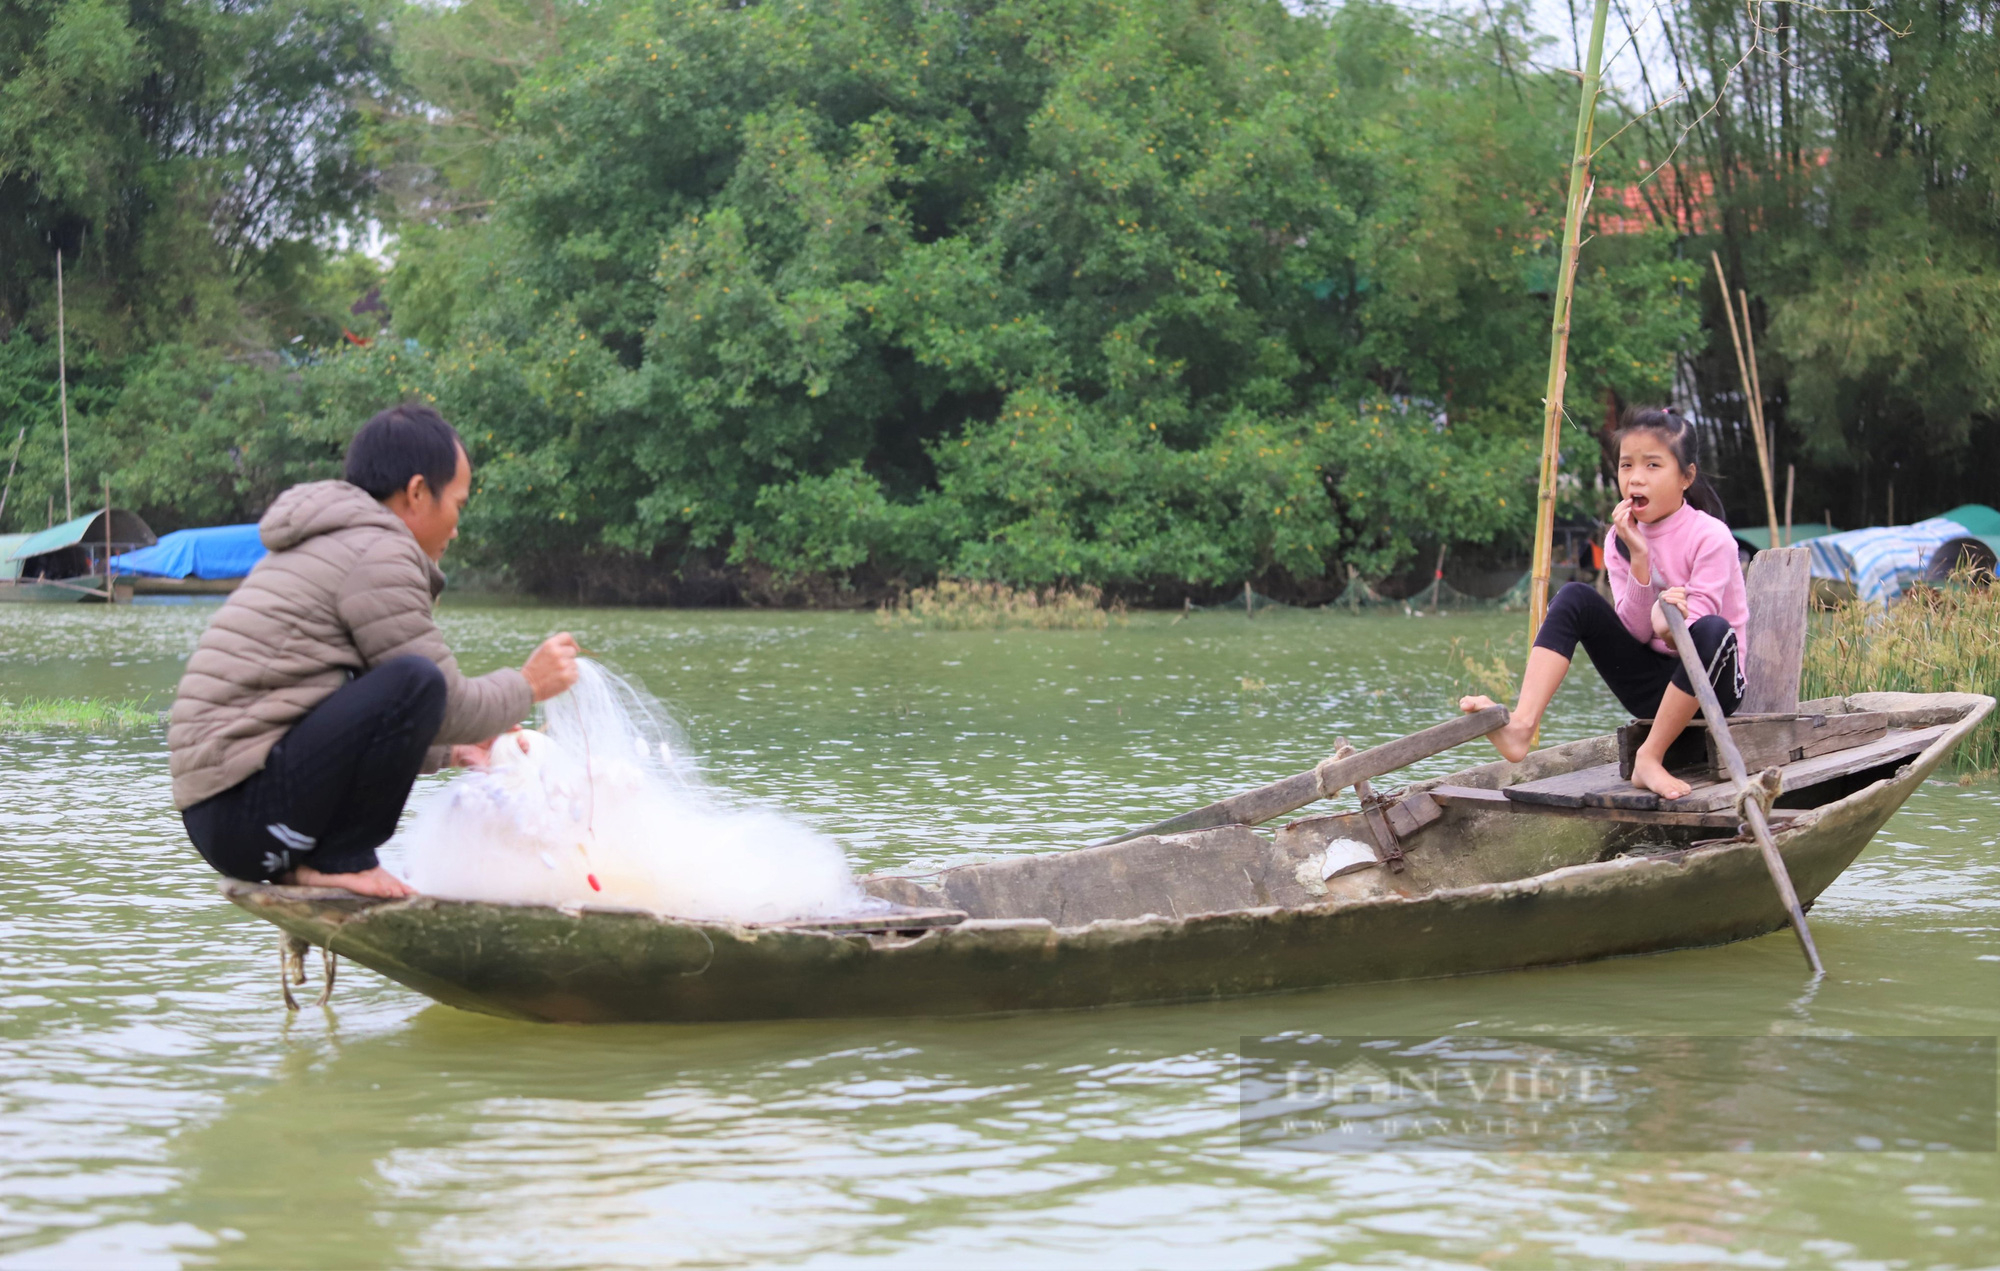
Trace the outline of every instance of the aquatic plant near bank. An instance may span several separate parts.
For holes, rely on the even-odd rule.
[[[1463,638],[1454,638],[1447,653],[1448,662],[1462,665],[1464,673],[1462,684],[1501,703],[1512,703],[1517,695],[1518,675],[1508,664],[1504,656],[1495,651],[1491,640],[1486,641],[1483,649],[1489,658],[1484,663],[1474,656]]]
[[[905,626],[936,630],[973,630],[1011,628],[1058,629],[1104,629],[1114,619],[1122,624],[1127,620],[1124,603],[1114,601],[1107,607],[1101,589],[1087,585],[1076,588],[1016,589],[1003,583],[944,579],[933,586],[915,589],[897,602],[878,610],[878,622],[889,627]]]
[[[1814,615],[1806,649],[1801,694],[1804,699],[1877,691],[1993,693],[2000,682],[2000,588],[1972,586],[1961,578],[1943,587],[1916,586],[1891,608],[1851,601]],[[2000,714],[1996,712],[1971,734],[1953,755],[1961,771],[1992,772],[2000,763]]]
[[[98,735],[122,735],[150,731],[162,726],[161,712],[144,701],[138,702],[52,697],[31,697],[18,700],[0,699],[0,734],[74,733]]]

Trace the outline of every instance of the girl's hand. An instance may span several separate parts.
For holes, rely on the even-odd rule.
[[[1636,520],[1636,516],[1630,498],[1618,503],[1610,516],[1613,530],[1629,550],[1629,566],[1633,580],[1643,586],[1651,583],[1647,541]]]
[[[1626,499],[1617,504],[1611,514],[1611,523],[1616,533],[1632,551],[1634,558],[1645,553],[1647,546],[1643,534],[1639,529],[1631,499]]]
[[[1688,616],[1686,587],[1671,587],[1663,591],[1652,607],[1651,620],[1655,637],[1674,649],[1677,645],[1664,616],[1664,606],[1670,604],[1678,608],[1685,620]]]

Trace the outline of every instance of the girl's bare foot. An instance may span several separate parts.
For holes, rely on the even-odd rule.
[[[396,899],[416,895],[415,890],[380,866],[364,871],[349,873],[325,873],[300,865],[279,880],[290,885],[340,888],[363,895],[386,899]]]
[[[1667,771],[1660,760],[1642,751],[1635,758],[1631,780],[1634,785],[1651,791],[1663,799],[1671,800],[1681,798],[1688,794],[1691,788],[1688,783],[1674,776]]]
[[[1486,737],[1506,760],[1517,763],[1529,753],[1538,721],[1525,719],[1515,713],[1506,724]],[[1461,711],[1469,714],[1497,705],[1491,698],[1483,695],[1461,697],[1459,704]]]

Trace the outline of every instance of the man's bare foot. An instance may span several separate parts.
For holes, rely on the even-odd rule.
[[[1670,774],[1659,759],[1642,752],[1635,757],[1631,780],[1634,785],[1651,791],[1663,799],[1671,800],[1681,798],[1688,794],[1691,788],[1688,783]]]
[[[300,865],[279,880],[291,885],[339,888],[376,898],[395,899],[415,895],[415,890],[380,866],[368,870],[350,873],[325,873]]]
[[[1538,721],[1524,719],[1517,714],[1500,728],[1486,736],[1504,758],[1511,762],[1518,762],[1529,753]],[[1458,703],[1462,712],[1470,714],[1497,705],[1491,698],[1483,695],[1463,696]]]

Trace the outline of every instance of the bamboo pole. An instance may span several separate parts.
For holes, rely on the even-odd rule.
[[[67,405],[66,376],[66,334],[62,258],[61,249],[56,250],[56,268],[58,299],[59,377],[59,394],[64,465],[66,521],[74,519],[71,479],[71,469]]]
[[[1740,382],[1746,402],[1746,411],[1758,457],[1771,543],[1779,542],[1779,522],[1775,505],[1773,476],[1762,414],[1761,394],[1752,362],[1746,358],[1745,342],[1749,313],[1746,294],[1744,298],[1743,319],[1746,333],[1739,333],[1736,309],[1719,254],[1712,250],[1711,257],[1718,281],[1739,371]]]
[[[1546,612],[1551,571],[1555,492],[1572,303],[1583,216],[1591,187],[1589,176],[1594,121],[1609,0],[1595,0],[1571,160],[1558,283],[1551,325],[1550,363],[1545,391],[1545,411],[1538,485],[1537,517],[1531,571],[1529,639],[1534,640]]]
[[[1785,530],[1784,546],[1792,546],[1795,479],[1795,465],[1788,462],[1784,518]]]
[[[1775,536],[1777,520],[1773,494],[1775,486],[1775,438],[1765,416],[1759,359],[1756,348],[1747,292],[1739,289],[1746,357],[1753,397],[1756,434],[1764,459],[1762,468],[1768,515]]]
[[[4,525],[4,512],[11,489],[11,479],[14,474],[19,453],[23,443],[25,434],[24,426],[17,431],[17,440],[11,456],[5,484],[0,486],[0,525]]]
[[[115,590],[112,579],[112,528],[111,505],[108,476],[103,480],[104,506],[104,543],[105,595],[108,607],[116,604]]]
[[[1825,974],[1792,880],[1772,836],[1762,804],[1746,796],[1752,785],[1739,749],[1735,744],[1713,686],[1694,648],[1684,616],[1676,605],[1661,604],[1660,608],[1673,636],[1677,652],[1692,683],[1711,736],[1736,786],[1740,812],[1747,823],[1815,978]],[[1764,775],[1771,778],[1776,770],[1771,770]]]

